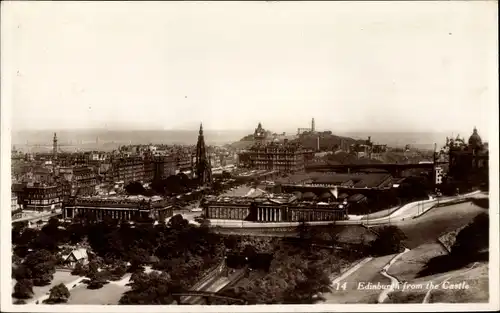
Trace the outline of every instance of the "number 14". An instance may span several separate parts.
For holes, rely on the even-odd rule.
[[[334,283],[334,289],[338,290],[343,289],[341,290],[346,290],[346,284],[348,283],[344,282],[342,285],[339,283]]]

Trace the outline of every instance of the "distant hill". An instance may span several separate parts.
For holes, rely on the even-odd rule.
[[[181,144],[192,145],[196,144],[199,130],[119,130],[91,129],[89,130],[43,130],[39,131],[31,130],[12,132],[12,143],[17,149],[25,151],[29,150],[36,152],[51,151],[52,143],[53,133],[57,132],[58,141],[60,145],[60,149],[64,151],[73,151],[77,149],[84,150],[102,150],[106,151],[116,149],[121,145],[134,144]],[[243,135],[245,131],[224,131],[204,130],[205,142],[209,145],[222,145],[232,143]]]
[[[343,143],[346,147],[357,142],[361,142],[364,140],[358,140],[348,137],[344,137],[331,134],[331,132],[318,132],[320,133],[308,134],[303,134],[299,136],[295,135],[287,136],[283,137],[279,137],[280,141],[286,138],[291,141],[299,142],[303,147],[309,149],[316,150],[317,146],[317,141],[318,135],[320,139],[319,142],[320,150],[325,151],[329,151],[336,150]],[[248,134],[242,138],[238,141],[231,144],[231,147],[238,149],[245,149],[249,147],[254,143],[253,134]]]
[[[342,146],[347,147],[358,142],[359,144],[364,140],[357,140],[349,137],[345,137],[332,134],[329,132],[318,132],[320,133],[308,134],[303,134],[296,139],[304,148],[316,150],[318,145],[318,136],[319,138],[319,151],[329,151],[336,150]]]

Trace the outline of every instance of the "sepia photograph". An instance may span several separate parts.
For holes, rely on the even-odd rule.
[[[334,1],[330,2],[102,1],[3,1],[1,5],[1,310],[8,312],[192,312],[435,311],[498,310],[499,230],[498,223],[498,1]]]

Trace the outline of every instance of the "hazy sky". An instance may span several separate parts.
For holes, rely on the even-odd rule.
[[[375,130],[388,131],[462,131],[468,134],[475,124],[485,134],[491,119],[491,107],[497,105],[497,2],[484,2],[446,2],[354,3],[338,2],[244,3],[114,2],[106,3],[16,2],[5,4],[3,10],[10,35],[4,49],[11,49],[12,80],[13,92],[12,128],[17,129],[33,128],[40,129],[96,127],[151,129],[196,128],[201,120],[207,129],[253,129],[260,120],[264,126],[278,132],[307,126],[315,116],[317,128],[335,131]]]

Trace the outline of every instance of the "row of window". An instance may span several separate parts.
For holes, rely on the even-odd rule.
[[[59,198],[56,198],[52,199],[46,199],[42,200],[34,199],[28,199],[26,202],[27,205],[47,205],[57,203],[61,203],[61,199]]]

